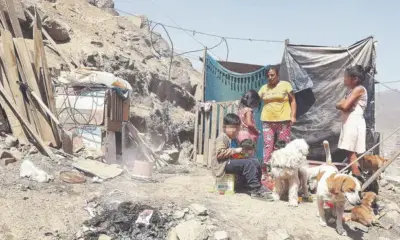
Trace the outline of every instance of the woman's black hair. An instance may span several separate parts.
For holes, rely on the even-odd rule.
[[[226,114],[223,120],[223,125],[229,125],[240,126],[241,122],[241,121],[238,115],[233,113],[230,113]]]
[[[254,108],[260,105],[261,101],[261,99],[257,91],[256,91],[252,89],[252,90],[247,91],[242,97],[240,101],[240,105],[243,106],[251,108]]]
[[[345,69],[345,74],[352,78],[357,79],[358,83],[358,84],[362,84],[364,82],[366,74],[371,70],[371,67],[364,67],[360,65],[354,65],[356,66],[351,66]]]
[[[280,64],[275,64],[277,65],[272,65],[268,67],[266,73],[267,73],[267,75],[270,70],[274,70],[277,75],[278,76],[279,76],[280,66]]]

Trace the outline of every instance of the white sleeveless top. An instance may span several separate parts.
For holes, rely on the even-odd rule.
[[[347,120],[350,116],[359,117],[363,117],[364,115],[365,110],[367,106],[368,100],[368,96],[367,91],[364,86],[359,86],[364,89],[364,94],[359,97],[359,98],[354,104],[352,108],[349,112],[343,112],[343,120]],[[349,97],[352,91],[352,90],[347,93],[345,98]]]

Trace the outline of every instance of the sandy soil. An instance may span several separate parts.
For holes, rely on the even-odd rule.
[[[268,231],[280,228],[285,230],[297,239],[378,239],[378,236],[392,239],[393,230],[387,231],[373,228],[366,234],[348,230],[349,237],[339,237],[332,227],[321,228],[316,221],[316,203],[305,203],[294,209],[289,207],[286,202],[278,202],[270,203],[252,199],[248,196],[243,194],[237,194],[230,196],[225,196],[210,192],[215,181],[206,169],[192,169],[192,173],[185,175],[156,175],[156,182],[146,183],[131,180],[125,174],[101,184],[88,182],[83,184],[69,184],[61,182],[56,175],[63,170],[71,170],[70,163],[66,160],[58,164],[49,162],[38,155],[33,162],[56,177],[54,182],[41,184],[19,178],[19,163],[0,168],[0,239],[12,240],[59,239],[73,239],[75,233],[82,227],[82,222],[88,218],[88,213],[84,210],[85,200],[89,200],[96,196],[106,198],[108,202],[127,200],[149,203],[154,206],[165,206],[172,203],[183,208],[192,203],[198,203],[207,207],[212,218],[217,220],[220,229],[228,232],[233,239],[247,240],[266,239]]]

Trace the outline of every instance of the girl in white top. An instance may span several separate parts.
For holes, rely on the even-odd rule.
[[[338,147],[340,149],[346,150],[348,153],[348,158],[351,163],[357,159],[357,154],[363,154],[366,150],[366,125],[364,117],[364,112],[366,108],[368,100],[367,90],[361,85],[365,78],[366,69],[359,65],[348,67],[345,71],[344,78],[344,84],[349,90],[345,98],[336,104],[336,108],[342,111],[342,124]],[[351,167],[353,175],[360,176],[361,174],[357,163],[353,163]]]

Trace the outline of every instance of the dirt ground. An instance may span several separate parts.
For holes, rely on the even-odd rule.
[[[89,200],[96,196],[107,198],[109,202],[127,200],[138,202],[145,202],[155,207],[168,205],[172,203],[181,207],[185,207],[192,203],[199,203],[208,208],[209,216],[217,220],[219,228],[228,232],[233,240],[247,240],[266,239],[269,231],[277,229],[284,229],[296,239],[377,239],[382,236],[392,240],[396,231],[388,231],[374,228],[364,234],[359,231],[348,230],[349,237],[339,237],[333,227],[320,228],[316,218],[316,203],[305,203],[294,209],[289,207],[286,202],[278,202],[270,203],[252,199],[248,196],[243,194],[227,195],[219,195],[211,192],[214,181],[208,170],[196,168],[192,169],[189,175],[156,175],[154,182],[148,183],[131,180],[126,173],[122,175],[104,183],[91,183],[90,180],[83,184],[70,184],[61,182],[57,177],[58,173],[63,170],[71,170],[71,162],[65,159],[56,164],[38,155],[30,160],[49,173],[55,176],[54,182],[46,183],[37,183],[24,179],[19,178],[19,162],[0,167],[0,239],[9,240],[62,239],[74,239],[75,234],[82,226],[83,221],[89,218],[88,213],[84,210],[85,200]],[[393,198],[399,200],[398,196]]]

